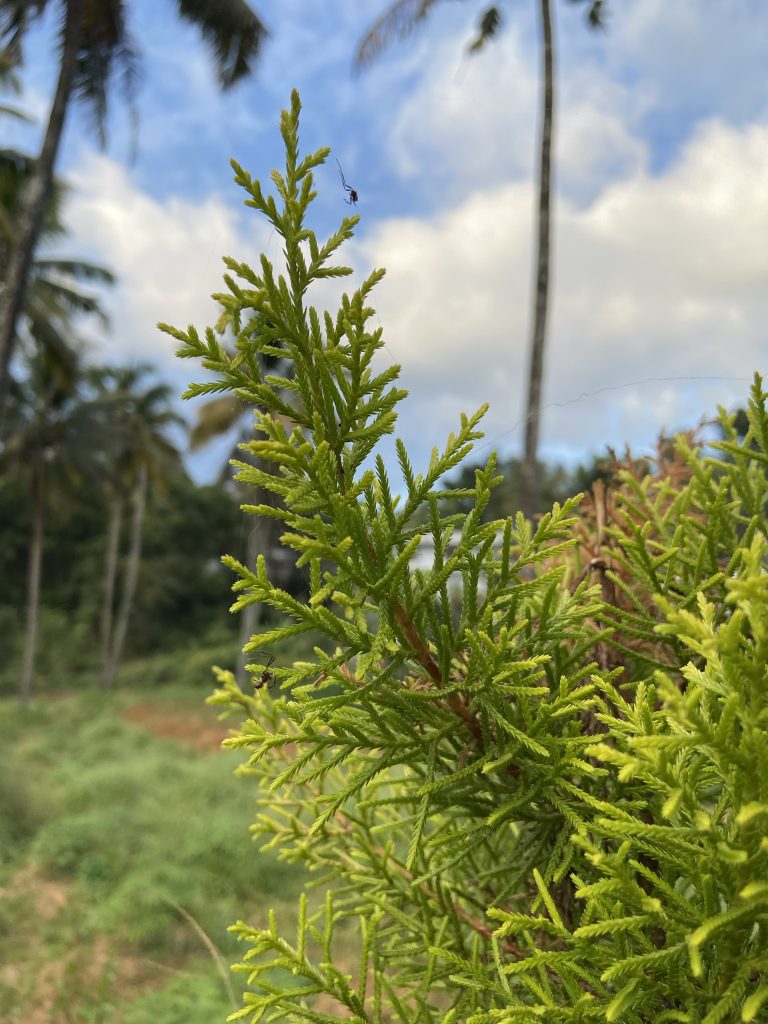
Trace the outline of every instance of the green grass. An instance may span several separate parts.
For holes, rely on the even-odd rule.
[[[122,1024],[187,1024],[191,1021],[209,1022],[224,1021],[234,1008],[222,993],[222,985],[218,978],[199,973],[186,973],[177,975],[162,988],[137,999],[126,1009]]]
[[[241,916],[263,922],[268,908],[290,900],[281,912],[289,915],[304,881],[300,871],[257,849],[248,835],[255,804],[254,781],[232,777],[243,756],[216,749],[209,736],[217,719],[202,703],[207,690],[166,686],[159,690],[121,690],[112,696],[95,692],[37,700],[26,713],[11,699],[0,700],[0,747],[3,751],[0,796],[0,962],[11,966],[0,972],[0,1019],[12,1023],[30,1020],[30,1003],[48,999],[50,1023],[116,1021],[126,1024],[212,1024],[233,1010],[222,980],[197,931],[174,904],[190,915],[230,963],[239,955],[226,926]],[[208,753],[198,749],[201,734],[207,729]],[[144,725],[125,718],[132,711],[145,719]],[[174,736],[157,735],[170,720]]]

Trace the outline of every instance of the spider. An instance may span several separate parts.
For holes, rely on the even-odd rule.
[[[358,201],[358,195],[357,191],[346,183],[340,163],[337,158],[337,165],[338,165],[342,182],[344,188],[348,194],[348,197],[344,200],[350,205],[356,205]]]
[[[275,655],[269,655],[268,660],[262,672],[261,677],[259,680],[254,681],[254,688],[259,689],[266,685],[268,688],[274,681],[274,673],[269,669],[275,660]],[[262,654],[267,652],[258,652]]]

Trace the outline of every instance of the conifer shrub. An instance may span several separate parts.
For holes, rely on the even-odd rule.
[[[300,897],[297,934],[286,935],[274,915],[232,926],[245,947],[243,1006],[230,1020],[461,1022],[655,1022],[768,1021],[768,592],[766,519],[768,418],[762,380],[754,378],[745,439],[723,415],[725,437],[709,454],[678,439],[681,478],[624,475],[611,522],[600,524],[611,554],[590,567],[579,553],[579,498],[565,501],[532,525],[521,516],[484,523],[481,515],[498,480],[493,454],[468,488],[448,489],[440,481],[470,453],[483,411],[465,417],[420,473],[397,440],[400,479],[391,481],[378,443],[395,428],[398,368],[378,361],[382,330],[371,326],[371,292],[383,273],[376,270],[330,315],[307,303],[313,283],[352,272],[332,261],[359,218],[351,216],[322,244],[306,224],[316,169],[330,151],[298,155],[299,97],[280,120],[287,161],[272,196],[235,163],[236,181],[284,241],[285,273],[277,273],[265,255],[255,269],[228,257],[218,330],[165,329],[181,343],[180,355],[200,359],[216,379],[189,387],[188,396],[230,391],[255,408],[255,437],[244,446],[262,468],[238,462],[238,479],[279,499],[247,508],[283,523],[282,541],[310,571],[310,598],[302,603],[270,583],[263,559],[253,568],[225,558],[237,576],[235,608],[262,601],[288,620],[252,638],[248,650],[280,654],[282,642],[313,629],[329,641],[310,658],[276,669],[263,653],[251,667],[255,690],[243,694],[224,670],[212,700],[243,719],[227,745],[248,753],[242,771],[261,783],[255,838],[287,860],[307,865],[325,899]],[[422,537],[431,537],[435,564],[421,572],[410,565]],[[286,372],[266,374],[260,358],[279,354]],[[234,356],[223,345],[225,329],[237,339]],[[458,607],[448,593],[461,580]]]

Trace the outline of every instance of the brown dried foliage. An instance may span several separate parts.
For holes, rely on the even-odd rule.
[[[609,457],[601,465],[602,476],[595,481],[580,507],[579,521],[573,529],[578,542],[570,555],[571,593],[584,581],[599,584],[603,602],[610,608],[629,613],[644,613],[659,622],[661,617],[647,584],[632,574],[626,565],[630,560],[622,544],[622,538],[646,528],[645,545],[652,558],[664,549],[666,541],[654,523],[668,511],[675,499],[692,478],[692,470],[673,439],[661,434],[654,453],[641,457],[635,457],[627,447],[621,456],[609,448]],[[657,662],[668,660],[663,643],[650,644],[648,640],[632,638],[613,628],[612,635],[596,643],[595,659],[602,670],[623,669],[616,685],[632,682],[626,673],[625,656],[611,641],[618,640],[624,648],[651,655]],[[687,445],[694,450],[702,447],[700,428],[682,435]],[[609,612],[605,621],[595,624],[603,628],[612,620]]]

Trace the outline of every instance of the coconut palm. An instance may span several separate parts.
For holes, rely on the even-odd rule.
[[[168,385],[144,382],[153,371],[148,364],[128,367],[111,367],[91,370],[88,376],[95,406],[99,408],[105,427],[105,440],[101,453],[102,478],[108,493],[109,516],[107,530],[101,628],[103,683],[105,689],[112,689],[123,652],[137,587],[141,559],[144,517],[151,482],[161,489],[169,474],[179,469],[181,460],[178,450],[167,435],[168,429],[184,422],[172,406],[173,391]],[[128,545],[119,604],[115,607],[120,538],[126,503],[131,509]]]
[[[0,190],[5,193],[6,179],[10,174],[12,181],[16,175],[18,167],[18,153],[12,149],[0,148]],[[11,61],[6,53],[0,53],[0,87],[16,94],[21,90],[17,77],[13,74]],[[7,245],[15,236],[11,220],[3,202],[0,200],[0,240]],[[0,116],[28,122],[32,120],[25,112],[16,106],[5,103],[0,103]]]
[[[113,284],[115,278],[106,268],[81,260],[41,257],[33,259],[18,327],[18,338],[31,357],[31,350],[37,347],[49,350],[52,358],[66,361],[72,340],[71,320],[74,314],[85,313],[94,315],[106,326],[107,320],[97,296],[83,287],[94,283]],[[17,227],[22,208],[24,191],[32,175],[34,159],[14,149],[0,149],[0,282],[3,282],[17,234]],[[65,233],[59,212],[65,187],[59,182],[54,182],[45,214],[41,237],[45,242],[54,241]],[[0,437],[3,419],[0,409]]]
[[[94,471],[92,458],[99,432],[93,408],[79,397],[80,374],[78,354],[72,346],[62,350],[40,348],[26,361],[25,372],[13,388],[9,405],[9,432],[0,459],[4,471],[24,478],[27,484],[32,515],[30,541],[28,551],[26,631],[19,695],[23,706],[31,700],[36,658],[46,510],[52,500],[59,504]]]
[[[36,656],[45,512],[51,490],[61,496],[88,468],[88,459],[94,449],[93,438],[98,435],[89,410],[78,400],[79,360],[71,323],[73,313],[91,313],[105,323],[107,319],[96,296],[81,290],[80,281],[113,282],[113,277],[106,269],[80,261],[64,259],[33,260],[30,285],[25,297],[20,335],[25,345],[26,371],[13,390],[12,415],[8,430],[0,416],[0,453],[5,467],[27,476],[32,512],[32,531],[29,545],[26,638],[20,688],[22,703],[28,703],[31,694]],[[6,215],[0,226],[0,275],[4,266],[18,210],[20,194],[31,165],[28,157],[5,149],[0,154],[0,206]],[[58,190],[47,210],[45,227],[48,237],[64,231],[58,217]]]
[[[110,87],[115,70],[123,71],[123,81],[129,100],[133,93],[138,58],[128,25],[126,3],[111,0],[0,0],[0,41],[11,60],[21,63],[24,38],[30,25],[54,5],[60,10],[59,73],[43,143],[27,190],[16,241],[5,275],[5,286],[0,297],[0,416],[7,392],[9,369],[16,338],[16,324],[22,310],[32,260],[41,232],[66,115],[73,95],[90,105],[103,143]],[[250,72],[267,35],[266,27],[244,0],[177,0],[178,16],[197,25],[212,51],[221,87],[227,89]]]
[[[524,456],[521,466],[521,505],[525,514],[531,517],[538,508],[538,451],[547,318],[548,314],[551,244],[551,207],[552,149],[555,103],[554,48],[551,0],[537,0],[542,42],[542,78],[539,153],[538,203],[536,257],[536,281],[529,355],[529,366],[525,424]],[[358,47],[356,62],[360,68],[371,62],[392,38],[403,38],[424,21],[437,0],[396,0],[367,32]],[[468,48],[470,52],[479,52],[498,32],[502,23],[501,6],[491,5],[484,10],[479,21],[477,35]],[[605,0],[586,0],[588,23],[595,28],[603,24]]]

